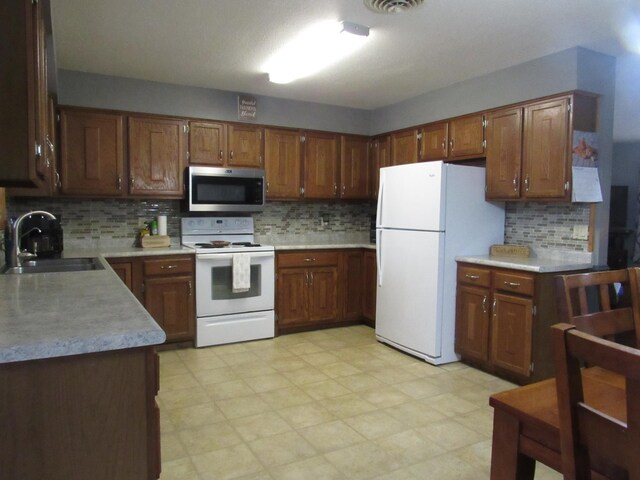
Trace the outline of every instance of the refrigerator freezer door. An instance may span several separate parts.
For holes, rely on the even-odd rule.
[[[380,275],[378,279],[376,315],[376,335],[382,340],[411,351],[421,356],[427,356],[435,359],[441,355],[441,330],[443,257],[444,233],[382,229],[378,231],[379,237],[379,253]]]
[[[445,182],[443,177],[446,173],[442,161],[402,165],[384,168],[380,170],[380,185],[377,215],[377,228],[395,228],[415,230],[440,231],[444,230],[444,204],[443,200]]]

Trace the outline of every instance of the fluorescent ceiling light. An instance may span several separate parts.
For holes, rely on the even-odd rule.
[[[314,25],[303,31],[295,38],[273,55],[262,69],[269,74],[269,81],[282,84],[289,83],[300,78],[307,77],[348,56],[361,47],[370,33],[368,27],[349,22],[326,21]]]

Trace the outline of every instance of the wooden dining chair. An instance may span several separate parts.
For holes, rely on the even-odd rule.
[[[552,329],[560,430],[562,472],[565,480],[614,479],[640,480],[640,350],[608,341],[580,331],[574,325],[565,324],[554,325]],[[615,418],[611,411],[598,410],[598,406],[615,404],[611,398],[601,401],[605,394],[591,395],[583,390],[581,363],[586,362],[593,367],[597,366],[620,375],[626,382],[626,398],[615,399],[626,404],[626,418]],[[617,410],[625,412],[624,407]]]
[[[575,325],[579,330],[595,336],[633,345],[640,346],[640,268],[622,269],[623,270],[601,271],[568,275],[560,275],[556,277],[556,294],[558,317],[561,321]]]

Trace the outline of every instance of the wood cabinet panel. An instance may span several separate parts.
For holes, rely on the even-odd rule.
[[[305,135],[304,158],[304,197],[312,199],[325,199],[337,197],[338,191],[338,136],[333,134],[309,133]]]
[[[277,276],[277,321],[279,329],[290,325],[302,324],[306,322],[308,316],[307,311],[307,300],[308,292],[307,283],[308,273],[303,268],[279,268]]]
[[[157,380],[157,371],[152,347],[148,347],[4,364],[0,365],[0,416],[3,420],[3,427],[0,431],[0,470],[2,478],[28,480],[44,479],[53,480],[85,479],[106,480],[118,479],[124,480],[158,479],[159,469],[149,469],[150,465],[159,465],[159,429],[149,416],[155,404],[155,393],[151,387]]]
[[[378,195],[380,174],[380,168],[388,167],[391,163],[391,137],[388,135],[374,139],[370,151],[370,189],[371,197],[375,199]]]
[[[75,110],[61,109],[60,114],[60,126],[61,150],[60,165],[61,193],[75,195],[123,195],[124,162],[123,131],[123,115],[105,113],[97,111]]]
[[[223,166],[225,158],[226,147],[226,138],[227,132],[225,123],[213,122],[189,122],[189,163],[200,165]]]
[[[145,276],[154,275],[164,275],[187,274],[193,273],[193,259],[187,256],[180,256],[182,257],[177,257],[153,259],[147,259],[143,260],[143,271]]]
[[[132,265],[130,262],[122,263],[115,263],[109,262],[111,267],[114,271],[127,287],[130,290],[132,290]]]
[[[129,193],[133,195],[150,196],[166,196],[181,197],[183,193],[182,173],[186,162],[186,141],[185,137],[186,125],[182,119],[167,119],[152,117],[129,117]]]
[[[419,161],[445,160],[448,156],[448,149],[449,145],[448,138],[448,125],[447,121],[442,123],[431,124],[424,127],[420,130],[421,139],[420,140],[420,150]]]
[[[342,294],[342,318],[346,320],[360,320],[363,315],[363,293],[365,286],[365,280],[363,268],[363,252],[359,249],[350,251],[346,250],[342,253],[342,269],[340,275],[340,291]]]
[[[311,322],[325,322],[334,321],[339,318],[338,303],[338,266],[333,267],[316,267],[309,270],[308,320]]]
[[[490,292],[489,288],[482,288],[466,285],[460,285],[457,290],[456,309],[456,351],[465,356],[474,359],[484,361],[488,359],[489,351],[489,300]]]
[[[486,133],[487,137],[486,160],[486,199],[492,199],[496,198],[503,199],[516,199],[520,197],[520,175],[522,159],[522,139],[523,117],[522,108],[518,107],[487,113],[487,124]]]
[[[413,129],[395,133],[391,135],[391,160],[390,165],[398,165],[412,163],[416,163],[418,159],[418,144],[417,131]]]
[[[171,275],[165,277],[161,276],[157,277],[145,278],[144,284],[145,306],[148,311],[163,329],[167,336],[167,341],[184,340],[193,340],[193,277],[189,275],[178,276]]]
[[[313,250],[309,250],[305,251],[280,253],[278,256],[278,266],[283,267],[302,267],[304,268],[312,266],[337,266],[339,261],[339,253],[334,250],[323,251]]]
[[[364,279],[363,300],[363,308],[362,306],[363,315],[368,325],[373,327],[375,326],[376,304],[377,282],[377,275],[376,252],[368,249],[364,251],[363,260],[363,275]]]
[[[228,127],[228,155],[227,166],[240,167],[263,168],[262,151],[263,127],[248,125],[230,124]]]
[[[495,292],[492,323],[492,346],[491,353],[493,363],[499,367],[512,371],[517,374],[525,376],[530,376],[532,337],[533,302],[531,298],[524,298]]]
[[[369,164],[368,160],[369,144],[367,137],[349,136],[341,136],[341,156],[340,161],[341,179],[340,198],[349,199],[369,199]]]
[[[524,196],[528,198],[562,198],[568,196],[569,188],[565,183],[569,177],[568,170],[570,166],[569,127],[569,97],[565,97],[555,100],[526,106],[524,110],[524,137],[523,158]]]
[[[267,188],[266,194],[268,199],[296,199],[300,197],[301,177],[301,162],[300,135],[298,131],[266,128],[265,133],[265,165]]]
[[[484,138],[483,117],[481,113],[477,115],[470,115],[454,119],[449,122],[450,135],[449,144],[449,158],[452,159],[463,157],[476,156],[483,156],[484,152],[484,147],[483,142]]]

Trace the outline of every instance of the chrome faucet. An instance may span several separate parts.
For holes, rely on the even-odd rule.
[[[21,267],[23,258],[32,258],[36,256],[35,254],[26,251],[20,251],[20,241],[22,237],[20,234],[20,228],[24,219],[36,214],[44,216],[52,220],[56,220],[56,217],[51,213],[44,211],[32,211],[19,216],[13,224],[11,232],[12,242],[11,249],[8,260],[8,267]]]

